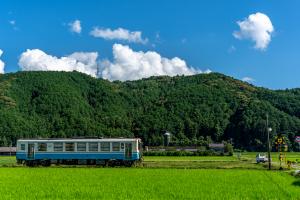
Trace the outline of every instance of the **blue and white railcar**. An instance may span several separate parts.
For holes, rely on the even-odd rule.
[[[104,163],[106,164],[110,161],[116,161],[119,163],[132,164],[136,161],[141,160],[141,139],[135,138],[108,138],[106,139],[21,139],[17,141],[17,147],[16,158],[18,163],[24,163],[28,165],[36,165],[40,164],[48,166],[52,163],[70,163],[77,164],[82,161],[86,161],[88,163]]]

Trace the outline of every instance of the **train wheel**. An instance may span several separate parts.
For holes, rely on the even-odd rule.
[[[28,160],[25,162],[26,166],[33,167],[37,166],[38,164],[39,163],[35,160]]]
[[[124,161],[124,165],[127,167],[131,167],[133,163],[132,161]]]
[[[100,166],[105,167],[106,165],[106,160],[99,159],[97,160],[96,161],[96,166]]]
[[[35,167],[39,165],[40,164],[38,160],[33,160],[33,166]]]
[[[109,160],[105,160],[105,162],[104,166],[107,167],[109,166]]]
[[[43,160],[40,162],[42,166],[46,167],[51,165],[51,160]]]
[[[60,161],[61,162],[58,158],[58,160],[56,160],[55,164],[58,165],[60,165]]]
[[[25,163],[25,165],[31,167],[32,166],[32,162],[28,160],[26,160]]]
[[[122,161],[120,160],[115,160],[115,166],[121,166],[122,165]]]
[[[79,163],[77,159],[73,159],[72,162],[73,165],[78,165],[78,163]]]

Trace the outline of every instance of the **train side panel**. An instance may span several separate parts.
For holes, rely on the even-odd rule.
[[[98,139],[85,141],[86,140],[76,140],[72,139],[70,140],[19,140],[17,143],[17,149],[16,158],[18,161],[35,160],[124,160],[135,161],[141,159],[140,146],[140,139],[133,139],[129,141],[129,139],[123,140],[122,139],[118,140],[114,139],[113,141],[103,141]]]
[[[60,159],[67,159],[65,160],[72,159],[100,159],[98,160],[104,159],[108,159],[127,160],[139,160],[140,158],[140,153],[136,152],[132,154],[131,158],[127,159],[125,159],[124,153],[115,153],[111,152],[105,153],[99,153],[101,152],[93,153],[90,152],[82,153],[75,152],[71,153],[70,152],[64,153],[58,153],[48,152],[50,153],[43,152],[45,153],[36,152],[33,159],[29,159],[26,152],[18,152],[15,157],[19,160],[36,160],[51,159],[55,160]]]

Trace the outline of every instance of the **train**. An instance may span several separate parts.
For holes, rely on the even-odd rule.
[[[142,158],[142,141],[138,138],[72,138],[68,139],[21,139],[17,140],[17,146],[16,159],[18,164],[24,164],[28,166],[36,166],[40,165],[45,166],[49,166],[52,164],[88,164],[108,166],[109,165],[120,165],[131,166],[141,162]]]

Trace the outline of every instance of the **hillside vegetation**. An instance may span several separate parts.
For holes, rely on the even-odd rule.
[[[260,150],[265,149],[266,137],[266,113],[269,113],[269,122],[272,129],[272,137],[279,133],[286,135],[289,140],[290,149],[296,149],[298,145],[294,141],[294,136],[300,133],[300,89],[283,90],[277,91],[255,87],[249,84],[218,73],[202,74],[192,76],[156,77],[135,81],[119,82],[120,81],[110,82],[106,80],[98,79],[76,72],[20,72],[0,75],[0,145],[15,144],[17,138],[44,137],[102,136],[107,137],[141,137],[145,145],[162,145],[162,135],[166,130],[172,133],[172,143],[178,145],[204,145],[212,140],[216,142],[225,141],[233,142],[235,147],[251,150]]]

